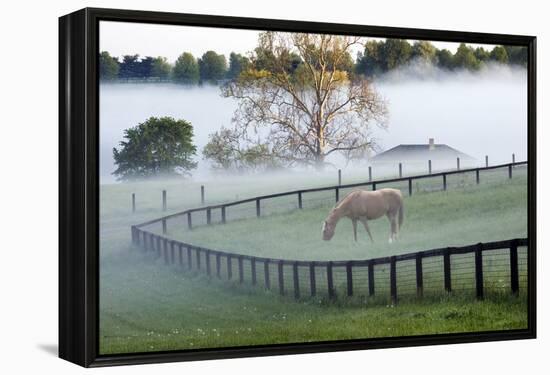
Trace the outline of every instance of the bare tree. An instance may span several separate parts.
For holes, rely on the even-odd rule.
[[[387,114],[386,104],[366,79],[353,79],[350,71],[345,70],[351,58],[350,53],[353,46],[362,43],[362,39],[358,37],[296,33],[265,32],[260,34],[258,47],[251,56],[252,68],[242,72],[240,76],[222,87],[222,96],[238,99],[238,106],[233,118],[233,123],[243,142],[267,144],[272,157],[285,161],[289,165],[300,163],[322,167],[326,161],[326,157],[334,153],[341,153],[348,159],[361,157],[373,147],[372,125],[384,127]]]

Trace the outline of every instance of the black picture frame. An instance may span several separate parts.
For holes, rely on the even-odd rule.
[[[536,110],[536,37],[528,36],[342,24],[217,16],[109,9],[86,8],[59,18],[59,357],[85,367],[196,360],[380,348],[536,338]],[[520,45],[528,48],[528,105],[527,109],[528,153],[528,329],[522,330],[384,338],[297,344],[288,344],[113,355],[98,355],[99,267],[99,161],[99,115],[98,40],[99,24],[101,20],[210,27],[362,35],[367,36],[457,42]]]

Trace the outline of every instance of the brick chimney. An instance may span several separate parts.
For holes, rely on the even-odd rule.
[[[429,138],[429,148],[430,152],[431,150],[435,150],[434,138]]]

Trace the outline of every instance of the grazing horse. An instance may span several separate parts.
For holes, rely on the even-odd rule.
[[[350,193],[333,208],[325,220],[322,229],[323,239],[327,241],[333,237],[337,223],[342,217],[347,217],[352,220],[355,241],[357,241],[357,221],[359,220],[364,226],[371,240],[373,240],[367,221],[377,219],[386,214],[391,224],[391,231],[389,239],[389,244],[397,239],[398,232],[403,222],[403,199],[400,190],[387,188],[374,191],[357,190]]]

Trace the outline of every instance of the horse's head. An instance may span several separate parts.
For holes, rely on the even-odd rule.
[[[327,241],[332,239],[331,238],[333,237],[335,230],[335,224],[327,221],[326,220],[323,222],[322,231],[323,240]]]

